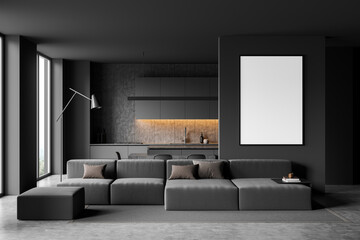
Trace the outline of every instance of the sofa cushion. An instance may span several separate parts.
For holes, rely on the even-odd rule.
[[[90,179],[74,178],[70,178],[72,179],[67,179],[56,185],[59,187],[69,187],[69,186],[73,187],[75,186],[80,187],[84,187],[85,191],[85,204],[109,204],[110,202],[110,196],[109,198],[110,190],[110,184],[114,181],[111,179]]]
[[[196,179],[199,165],[195,165],[191,164],[193,165],[172,165],[172,171],[170,176],[169,179]]]
[[[311,210],[311,188],[300,184],[279,184],[268,178],[242,178],[240,179],[232,179],[232,182],[239,188],[239,209],[242,210]]]
[[[164,178],[122,178],[116,180],[112,183],[110,187],[111,191],[111,204],[158,204],[162,205],[164,201]]]
[[[291,163],[289,160],[275,159],[229,159],[230,165],[231,177],[232,179],[241,178],[280,178],[286,175],[291,172]]]
[[[117,160],[117,178],[164,178],[165,174],[165,161],[161,159],[125,159],[121,160]]]
[[[106,164],[96,165],[92,165],[84,164],[84,173],[83,178],[97,178],[104,179],[103,173],[105,168]]]
[[[238,189],[230,180],[224,179],[208,179],[190,180],[183,179],[179,180],[167,180],[165,188],[165,209],[168,210],[238,210]]]
[[[193,164],[193,160],[189,159],[173,159],[171,160],[167,160],[166,165],[166,170],[167,178],[169,178],[171,174],[172,170],[172,165],[189,165]],[[227,160],[219,159],[199,159],[195,161],[204,162],[217,162],[221,161],[224,163],[223,168],[224,179],[225,178],[229,178],[230,176],[229,162]]]
[[[223,173],[223,168],[224,162],[222,161],[217,161],[205,162],[203,161],[193,160],[193,163],[199,165],[198,170],[198,174],[199,178],[206,179],[222,179],[224,178]]]
[[[104,178],[109,179],[115,179],[116,177],[116,173],[115,168],[116,160],[102,159],[72,159],[74,160],[69,160],[67,163],[67,175],[68,179],[73,178],[82,178],[84,174],[84,164],[95,165],[97,165],[106,164],[104,171]]]

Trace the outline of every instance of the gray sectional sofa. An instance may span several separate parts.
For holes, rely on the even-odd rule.
[[[68,179],[58,185],[59,187],[66,186],[79,186],[85,188],[85,204],[164,204],[165,210],[298,210],[311,210],[311,187],[299,184],[278,184],[270,178],[279,178],[291,172],[291,162],[287,160],[271,159],[241,159],[223,160],[205,159],[196,161],[223,161],[224,179],[175,179],[169,180],[173,165],[190,165],[194,163],[191,159],[155,160],[147,159],[101,160],[89,159],[85,160],[71,160],[67,162]],[[104,175],[106,179],[82,179],[84,163],[89,164],[106,164]]]

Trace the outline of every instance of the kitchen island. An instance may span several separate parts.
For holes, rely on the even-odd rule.
[[[191,154],[204,154],[208,158],[215,158],[215,155],[218,155],[218,144],[199,144],[195,143],[183,144],[174,143],[168,144],[157,144],[135,143],[107,143],[103,144],[90,144],[90,158],[95,159],[101,158],[104,159],[117,159],[117,152],[120,154],[121,158],[131,158],[135,159],[146,158],[153,158],[157,154],[169,154],[173,156],[173,158],[185,158]]]

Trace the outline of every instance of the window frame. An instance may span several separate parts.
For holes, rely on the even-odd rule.
[[[51,122],[51,88],[52,74],[51,70],[52,63],[52,59],[46,55],[39,52],[37,52],[37,72],[36,70],[37,76],[37,148],[36,153],[37,151],[36,166],[37,164],[36,173],[37,179],[38,181],[51,175],[52,174],[51,149],[51,129],[52,125]],[[49,95],[48,104],[46,115],[48,115],[48,124],[47,128],[48,132],[46,133],[48,136],[48,142],[47,140],[48,148],[48,156],[49,154],[48,164],[49,172],[44,174],[40,176],[39,173],[39,61],[40,57],[44,58],[49,61],[49,70],[48,95]]]

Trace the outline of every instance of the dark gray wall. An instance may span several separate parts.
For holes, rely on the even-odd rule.
[[[5,61],[6,63],[5,68],[4,97],[5,101],[4,108],[5,112],[4,113],[4,158],[5,162],[4,166],[5,170],[5,182],[4,191],[6,195],[15,195],[20,193],[20,143],[19,139],[20,131],[19,124],[20,126],[20,115],[19,111],[20,105],[20,68],[19,64],[20,53],[19,55],[20,47],[19,48],[20,40],[19,36],[5,36]]]
[[[360,173],[359,175],[360,169],[360,110],[359,112],[360,106],[360,81],[359,83],[360,75],[360,48],[354,48],[354,106],[353,110],[354,118],[354,151],[353,174],[354,184],[360,184]]]
[[[67,160],[78,158],[89,158],[90,130],[90,101],[78,95],[73,100],[65,112],[62,119],[63,123],[63,159],[64,173]],[[64,76],[63,87],[63,105],[64,107],[73,94],[74,93],[68,89],[71,88],[89,97],[90,95],[90,61],[74,61],[64,60],[63,63]]]
[[[106,133],[106,139],[108,143],[129,142],[137,142],[140,140],[136,138],[135,123],[135,102],[127,100],[127,96],[135,96],[135,78],[142,77],[218,77],[217,64],[126,64],[119,64],[91,63],[91,92],[96,94],[99,101],[103,108],[99,110],[95,110],[91,112],[92,118],[92,132],[91,139],[92,143],[96,143],[97,137],[99,130],[105,129]]]
[[[51,94],[51,121],[52,125],[51,126],[52,130],[51,149],[51,162],[52,174],[59,174],[61,169],[61,164],[63,156],[63,131],[62,133],[63,126],[63,122],[64,121],[60,120],[56,123],[57,118],[61,113],[63,105],[63,59],[52,59],[52,72],[51,70],[52,75]]]
[[[36,144],[37,140],[36,133],[36,45],[22,37],[16,36],[6,36],[5,41],[5,75],[5,144],[4,148],[5,152],[5,194],[9,195],[18,194],[36,186]]]
[[[230,36],[219,38],[219,69],[220,85],[219,89],[220,105],[220,129],[219,150],[221,158],[229,159],[236,158],[275,158],[288,159],[293,162],[293,169],[296,175],[310,179],[313,183],[313,188],[319,191],[324,191],[325,179],[325,41],[323,37],[280,37],[250,36]],[[304,146],[239,146],[239,55],[304,55]]]
[[[37,176],[36,172],[37,164],[37,91],[36,63],[37,51],[36,46],[37,45],[20,36],[20,163],[20,193],[37,186]]]
[[[326,48],[326,184],[353,184],[353,143],[354,137],[353,133],[354,129],[353,124],[354,90],[353,77],[354,53],[352,48],[337,47],[335,48]]]

